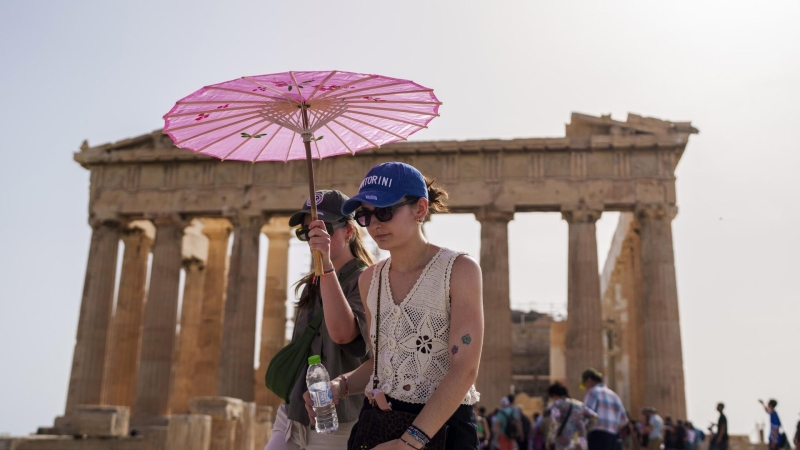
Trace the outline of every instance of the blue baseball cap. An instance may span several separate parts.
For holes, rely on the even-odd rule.
[[[370,170],[361,183],[358,194],[346,201],[342,207],[342,214],[347,215],[351,214],[364,203],[379,207],[384,207],[392,205],[398,202],[405,196],[419,197],[428,199],[428,190],[423,175],[413,166],[399,162],[387,162],[375,166]]]

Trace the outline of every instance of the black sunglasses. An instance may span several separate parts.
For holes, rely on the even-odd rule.
[[[334,230],[342,228],[347,224],[346,220],[332,224],[328,222],[324,222],[326,230],[329,236],[334,234]],[[308,234],[310,230],[307,226],[301,225],[300,227],[296,228],[295,232],[298,239],[305,242],[309,240]]]
[[[393,217],[393,211],[402,206],[416,203],[420,198],[412,198],[400,203],[385,207],[379,207],[372,210],[359,209],[354,215],[356,222],[362,227],[368,227],[371,222],[371,218],[374,214],[378,221],[383,222],[390,221]]]

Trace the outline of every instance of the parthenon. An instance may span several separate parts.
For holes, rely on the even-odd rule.
[[[262,385],[268,360],[284,345],[288,278],[289,216],[308,195],[305,162],[259,163],[222,162],[174,147],[170,139],[159,131],[95,148],[85,143],[73,158],[90,172],[89,222],[92,234],[66,406],[63,415],[43,434],[80,435],[99,417],[114,418],[99,436],[118,436],[128,447],[242,449],[262,449],[269,431],[270,412],[280,401]],[[568,318],[564,335],[565,379],[571,392],[578,392],[579,374],[587,367],[605,368],[623,389],[627,407],[652,406],[682,418],[686,411],[671,222],[677,212],[674,171],[695,129],[689,122],[672,122],[630,114],[626,122],[574,113],[563,137],[394,143],[381,148],[315,162],[317,186],[355,194],[362,177],[374,164],[394,160],[410,163],[448,187],[452,212],[474,214],[481,226],[480,258],[484,279],[485,340],[477,387],[490,408],[512,385],[508,224],[518,212],[560,212],[569,225],[568,260]],[[625,212],[604,275],[600,275],[595,224],[605,210]],[[259,365],[255,368],[258,271],[266,271]],[[267,267],[258,267],[260,233],[268,236]],[[189,430],[200,430],[191,443],[175,444]],[[120,280],[116,280],[119,242],[124,244]],[[44,438],[27,442],[20,449],[40,449]],[[185,272],[182,303],[179,298],[181,268]],[[133,428],[138,436],[124,437]]]

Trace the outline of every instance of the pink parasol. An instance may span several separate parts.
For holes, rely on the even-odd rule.
[[[439,102],[432,90],[411,81],[374,75],[335,71],[311,71],[307,72],[292,72],[246,77],[204,87],[182,99],[165,115],[164,133],[170,136],[176,146],[225,160],[258,162],[306,159],[308,164],[310,199],[316,197],[312,160],[344,154],[351,154],[407,138],[427,125],[438,113]],[[317,275],[322,275],[321,256],[315,253],[314,264]],[[310,201],[313,221],[318,219],[315,202]]]

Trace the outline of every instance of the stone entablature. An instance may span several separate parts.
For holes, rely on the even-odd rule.
[[[451,207],[454,212],[474,212],[477,208],[494,205],[516,212],[541,211],[560,211],[567,205],[587,204],[607,210],[632,211],[637,204],[676,203],[674,170],[694,129],[686,123],[673,123],[629,114],[628,123],[574,113],[565,138],[413,142],[397,143],[358,153],[355,157],[341,156],[315,162],[318,185],[355,193],[362,177],[374,165],[382,161],[397,160],[408,162],[447,186],[451,191]],[[97,217],[119,216],[145,218],[164,212],[206,217],[226,215],[235,210],[248,210],[257,213],[290,213],[307,195],[306,165],[302,160],[284,163],[261,163],[223,162],[174,147],[169,139],[158,131],[135,138],[95,147],[84,146],[73,158],[91,171],[90,213]]]

